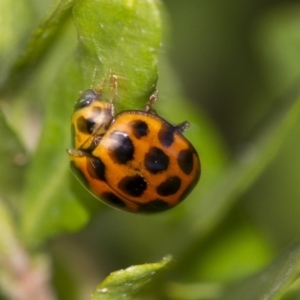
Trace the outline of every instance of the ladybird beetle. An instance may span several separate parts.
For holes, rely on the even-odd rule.
[[[72,127],[73,149],[68,150],[72,170],[77,178],[82,182],[95,197],[116,208],[134,213],[152,213],[164,211],[173,207],[185,199],[195,186],[199,180],[201,169],[199,157],[194,147],[181,133],[190,126],[188,122],[184,122],[178,125],[172,125],[155,113],[151,108],[157,97],[157,93],[151,96],[145,110],[127,110],[114,115],[114,109],[113,100],[116,94],[117,84],[117,76],[111,75],[112,93],[109,101],[104,101],[102,95],[103,83],[98,88],[85,90],[76,103],[72,117]]]

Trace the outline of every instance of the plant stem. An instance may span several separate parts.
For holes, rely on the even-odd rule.
[[[41,255],[32,257],[22,246],[20,240],[17,236],[15,225],[7,208],[0,198],[0,280],[0,286],[3,294],[13,300],[52,300],[56,299],[50,286],[50,269],[46,257]]]

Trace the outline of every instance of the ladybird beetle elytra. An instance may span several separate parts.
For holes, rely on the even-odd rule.
[[[114,115],[114,109],[113,100],[117,93],[117,76],[111,74],[111,95],[108,103],[102,99],[102,91],[105,80],[95,89],[86,90],[75,104],[72,120],[73,149],[68,150],[72,169],[75,175],[90,191],[95,197],[118,209],[138,213],[153,213],[168,210],[184,200],[193,189],[200,178],[201,168],[199,157],[194,147],[182,134],[189,126],[189,122],[183,122],[177,125],[172,125],[152,111],[152,106],[157,99],[157,91],[152,95],[144,110],[127,110]]]

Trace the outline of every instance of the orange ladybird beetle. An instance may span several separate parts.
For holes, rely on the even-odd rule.
[[[112,94],[109,101],[104,101],[102,97],[103,83],[96,88],[86,90],[80,97],[76,103],[72,117],[72,127],[73,149],[68,150],[72,169],[75,175],[89,190],[95,197],[116,208],[134,213],[155,213],[170,209],[185,199],[198,182],[201,169],[199,157],[194,147],[181,133],[190,126],[188,122],[184,122],[178,125],[172,125],[152,111],[151,107],[157,98],[157,93],[151,96],[145,110],[127,110],[114,115],[114,107],[113,100],[116,94],[117,86],[117,79],[116,75],[111,75]]]

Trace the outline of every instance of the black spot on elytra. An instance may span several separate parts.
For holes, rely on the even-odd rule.
[[[180,168],[185,174],[190,174],[193,169],[193,154],[194,152],[190,149],[184,149],[186,150],[181,150],[178,155],[177,161]]]
[[[152,213],[161,212],[166,210],[169,209],[169,204],[166,202],[160,199],[157,199],[150,201],[144,204],[140,204],[139,207],[139,211],[146,213]]]
[[[195,175],[195,177],[193,179],[183,192],[180,197],[179,201],[183,201],[191,192],[197,184],[199,180],[201,171],[200,168]]]
[[[88,187],[88,183],[86,178],[80,169],[75,165],[74,161],[71,161],[70,163],[70,167],[76,178],[78,178],[84,185]]]
[[[158,133],[158,138],[160,142],[164,147],[168,147],[172,145],[174,141],[174,134],[175,128],[169,125],[163,124],[161,127],[161,128]]]
[[[140,139],[142,137],[147,135],[149,131],[147,123],[141,120],[136,120],[131,122],[130,121],[130,126],[131,126],[133,131],[133,135],[138,139]]]
[[[167,196],[175,194],[180,188],[181,184],[181,180],[180,178],[176,176],[171,176],[173,177],[170,177],[159,185],[156,190],[157,190],[157,193],[162,196]]]
[[[92,134],[90,133],[92,133],[95,126],[95,122],[94,119],[86,119],[83,117],[79,117],[77,120],[76,126],[79,132],[84,133]]]
[[[80,97],[75,104],[74,109],[74,111],[76,111],[80,109],[88,106],[94,101],[98,98],[99,95],[93,90],[89,89],[82,93]]]
[[[118,186],[120,190],[129,195],[133,197],[137,197],[142,195],[143,193],[147,188],[147,182],[144,177],[143,177],[140,175],[137,175],[133,176],[127,176],[122,179],[119,183]]]
[[[134,151],[134,146],[131,140],[126,133],[115,131],[110,135],[110,139],[116,142],[117,146],[111,149],[111,154],[114,160],[121,164],[125,164],[129,161],[133,159]],[[113,145],[116,143],[111,143]]]
[[[91,177],[96,178],[103,181],[106,181],[105,174],[105,166],[101,159],[97,157],[92,157],[94,156],[87,158],[87,168],[89,173]]]
[[[100,195],[101,198],[110,204],[114,206],[119,207],[121,208],[126,207],[126,203],[124,201],[114,194],[110,192],[105,192]]]
[[[151,147],[147,153],[146,152],[144,164],[147,170],[152,173],[156,174],[163,171],[167,169],[169,164],[169,159],[167,155],[160,149],[156,147]]]

